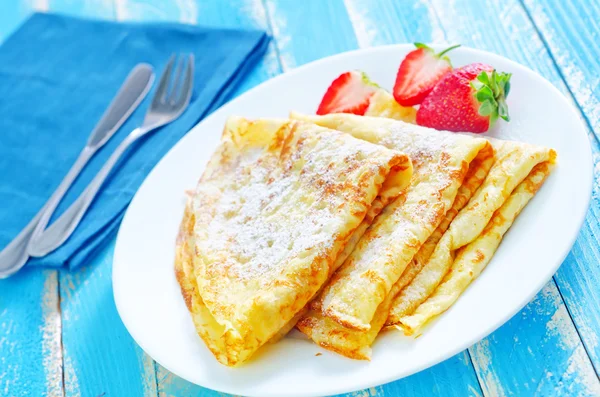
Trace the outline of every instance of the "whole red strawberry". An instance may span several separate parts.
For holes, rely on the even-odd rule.
[[[335,79],[329,87],[324,96],[317,110],[317,115],[323,115],[331,113],[351,113],[359,115],[364,115],[370,103],[370,99],[379,88],[375,83],[371,82],[366,74],[360,71],[350,71],[342,74]]]
[[[416,120],[417,124],[441,130],[460,131],[479,133],[487,131],[499,117],[509,122],[508,108],[505,100],[510,90],[510,80],[511,74],[503,73],[497,73],[492,66],[480,63],[475,63],[454,70],[443,77],[422,103],[417,113]]]
[[[452,70],[452,67],[449,59],[445,54],[461,45],[456,45],[448,48],[436,54],[434,50],[426,45],[421,43],[415,43],[416,49],[407,54],[401,63],[397,73],[393,91],[394,97],[399,104],[403,106],[412,106],[420,104],[445,74]]]

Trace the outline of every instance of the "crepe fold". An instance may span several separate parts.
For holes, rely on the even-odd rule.
[[[189,194],[176,246],[175,273],[197,332],[218,360],[225,365],[234,366],[246,360],[264,343],[288,330],[294,319],[333,273],[338,258],[351,238],[357,239],[357,230],[367,217],[372,217],[406,188],[412,176],[412,165],[407,155],[345,134],[308,123],[285,120],[249,120],[231,117],[226,124],[220,145],[214,154],[194,191]]]
[[[429,321],[449,308],[474,279],[478,276],[492,258],[502,239],[520,212],[533,197],[550,173],[556,161],[556,154],[554,150],[518,142],[491,140],[496,154],[495,161],[486,179],[465,208],[460,211],[440,240],[430,258],[412,279],[407,278],[405,286],[393,300],[387,324],[400,326],[407,335],[415,334]]]
[[[495,153],[494,157],[485,160],[486,165],[480,168],[476,175],[467,176],[452,207],[438,228],[408,266],[395,286],[398,295],[390,302],[390,310],[386,325],[399,327],[408,335],[415,334],[429,321],[449,308],[480,273],[490,261],[506,233],[520,212],[533,197],[550,173],[556,162],[556,152],[549,148],[518,142],[489,139]],[[371,115],[389,118],[403,119],[387,109],[396,109],[397,103],[391,98],[381,98],[376,112]],[[490,170],[486,176],[484,170]]]
[[[408,153],[412,160],[414,171],[410,186],[400,197],[385,207],[357,243],[355,248],[324,289],[311,303],[309,312],[298,322],[298,328],[322,346],[353,358],[368,358],[370,354],[370,345],[385,322],[392,299],[397,292],[396,284],[404,271],[420,249],[424,250],[432,244],[425,244],[443,225],[446,217],[457,212],[468,200],[467,196],[479,186],[492,163],[493,151],[489,142],[484,139],[429,129],[390,119],[338,114],[322,116],[304,116],[293,113],[292,117],[313,122],[319,125],[349,133],[355,137]]]

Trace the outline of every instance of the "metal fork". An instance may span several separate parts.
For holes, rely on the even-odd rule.
[[[37,257],[46,255],[62,245],[66,241],[76,228],[94,199],[105,180],[121,157],[131,146],[135,142],[143,136],[171,122],[180,116],[189,104],[193,88],[194,60],[193,55],[189,54],[185,63],[185,57],[181,57],[174,72],[176,56],[171,57],[162,75],[155,94],[141,126],[133,130],[118,147],[86,189],[70,207],[49,227],[43,231],[38,231],[33,236],[28,248],[29,255]]]

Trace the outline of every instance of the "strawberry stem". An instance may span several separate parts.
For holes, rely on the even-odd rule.
[[[442,56],[452,50],[457,48],[461,46],[462,45],[458,44],[453,46],[452,46],[448,48],[437,54],[437,57],[441,58]]]

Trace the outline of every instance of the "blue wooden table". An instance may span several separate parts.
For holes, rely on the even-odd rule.
[[[600,237],[600,163],[598,138],[600,131],[600,1],[524,0],[456,1],[434,0],[288,0],[3,0],[0,4],[0,42],[35,10],[114,20],[172,21],[221,27],[260,28],[274,36],[267,55],[238,90],[238,94],[274,76],[318,58],[357,48],[414,41],[460,43],[503,55],[532,68],[549,80],[576,105],[586,123],[593,151],[596,174],[591,208],[573,249],[555,276],[522,311],[489,337],[456,356],[425,371],[390,384],[350,394],[354,396],[438,395],[445,396],[600,396],[600,344],[600,251],[598,242]],[[188,383],[158,365],[135,344],[118,317],[112,295],[111,276],[113,241],[88,265],[76,272],[27,269],[14,278],[0,281],[0,396],[214,396],[223,395]]]

